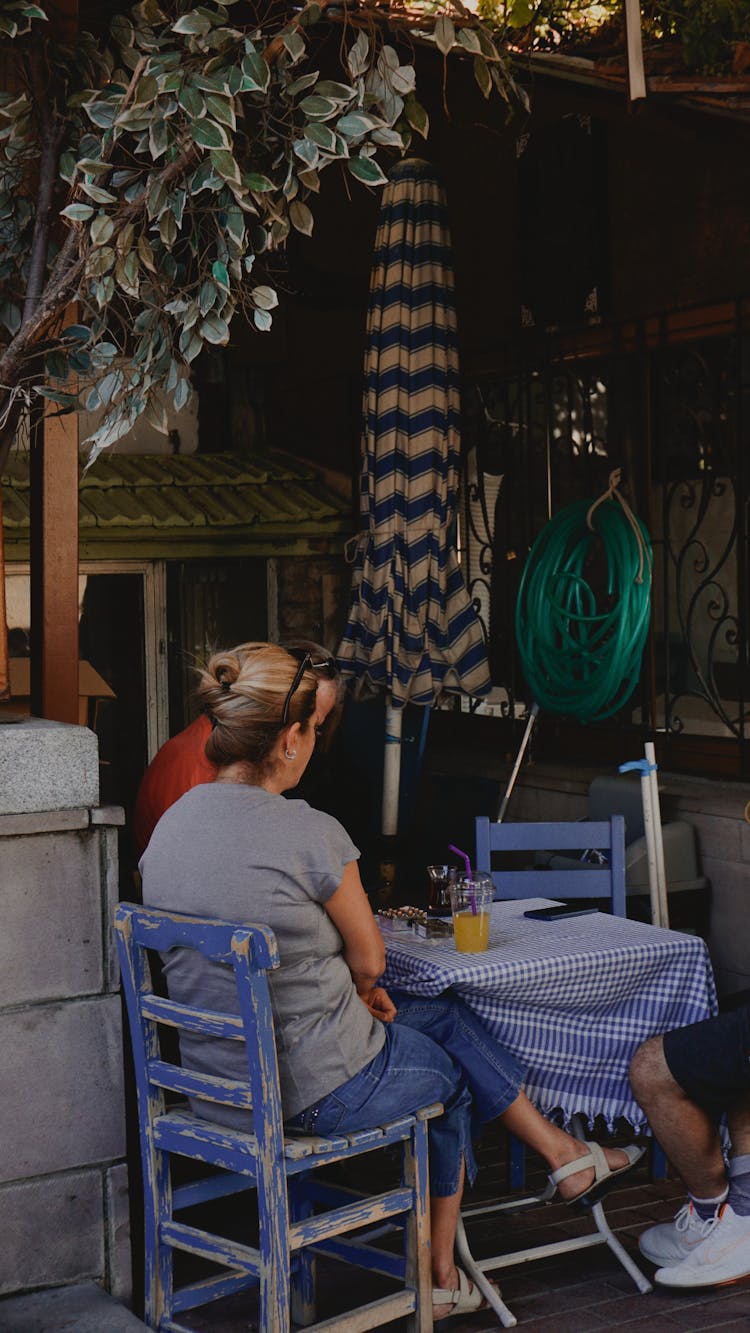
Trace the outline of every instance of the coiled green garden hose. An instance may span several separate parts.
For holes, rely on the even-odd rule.
[[[524,673],[534,700],[541,708],[585,722],[601,720],[612,715],[626,702],[637,682],[649,625],[652,551],[648,531],[616,490],[620,474],[612,473],[608,492],[597,501],[584,500],[568,506],[548,522],[532,546],[521,580],[516,605],[516,636]]]

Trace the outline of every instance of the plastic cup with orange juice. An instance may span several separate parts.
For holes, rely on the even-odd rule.
[[[471,876],[462,875],[450,888],[455,946],[458,952],[482,952],[488,949],[489,941],[490,911],[494,890],[490,877],[482,873]]]

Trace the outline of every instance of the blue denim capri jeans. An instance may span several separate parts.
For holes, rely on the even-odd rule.
[[[463,1002],[450,998],[421,998],[390,992],[399,1011],[395,1022],[385,1026],[385,1042],[380,1052],[352,1078],[287,1122],[288,1126],[324,1136],[371,1127],[438,1101],[444,1105],[444,1115],[429,1122],[430,1160],[430,1188],[434,1197],[446,1197],[457,1193],[461,1161],[465,1160],[467,1180],[472,1184],[477,1173],[472,1144],[472,1122],[490,1120],[505,1110],[518,1095],[524,1068],[491,1037]]]

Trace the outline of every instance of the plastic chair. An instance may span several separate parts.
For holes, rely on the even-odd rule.
[[[119,904],[115,927],[134,1055],[145,1197],[145,1319],[159,1333],[190,1333],[175,1315],[248,1288],[259,1286],[259,1333],[288,1333],[292,1318],[308,1326],[358,1333],[404,1317],[410,1333],[425,1333],[432,1327],[426,1121],[443,1110],[438,1104],[389,1124],[329,1139],[284,1134],[267,972],[280,963],[274,935],[264,926],[231,924]],[[148,950],[195,949],[212,961],[234,969],[239,1012],[233,1014],[209,1012],[166,999],[154,992]],[[400,1282],[402,1289],[332,1320],[315,1325],[315,1255],[324,1255],[390,1276]],[[166,1047],[174,1028],[246,1043],[248,1079],[235,1081],[193,1071],[173,1062]],[[366,1199],[318,1179],[318,1168],[394,1144],[402,1144],[402,1184]],[[240,1242],[176,1218],[180,1210],[249,1190],[257,1201],[257,1245]],[[165,1092],[253,1111],[252,1132],[230,1130],[181,1106],[167,1106]],[[353,1239],[347,1233],[384,1221],[405,1228],[404,1253],[378,1251],[362,1234]],[[201,1257],[224,1270],[176,1288],[173,1271],[174,1250]],[[179,1187],[173,1186],[170,1159],[173,1153],[221,1170]]]
[[[496,900],[541,897],[571,899],[609,899],[611,912],[615,915],[626,917],[625,862],[625,820],[620,814],[601,821],[493,823],[485,815],[476,818],[476,867],[493,875]],[[492,855],[496,852],[534,852],[551,847],[567,850],[598,852],[603,854],[601,863],[572,861],[563,868],[540,868],[532,864],[522,869],[492,869]]]
[[[607,819],[613,814],[621,814],[625,820],[625,876],[629,915],[645,921],[650,921],[649,874],[640,779],[617,774],[596,777],[589,785],[585,818],[591,821]],[[662,821],[662,839],[669,901],[670,923],[678,930],[694,929],[705,938],[709,928],[710,886],[708,879],[700,873],[694,827],[685,820],[667,820]],[[568,858],[549,852],[534,858],[537,863],[564,868]]]

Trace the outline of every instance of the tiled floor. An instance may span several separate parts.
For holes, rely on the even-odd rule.
[[[591,1333],[612,1329],[643,1330],[649,1333],[720,1330],[750,1331],[750,1281],[717,1289],[679,1295],[657,1288],[642,1296],[605,1245],[590,1249],[514,1267],[498,1275],[504,1298],[523,1329],[531,1333]],[[476,1221],[469,1238],[476,1257],[537,1243],[541,1244],[592,1229],[585,1214],[554,1202],[513,1216]],[[646,1226],[672,1217],[683,1200],[679,1182],[650,1183],[646,1167],[640,1167],[620,1189],[609,1194],[605,1210],[610,1225],[633,1257],[638,1259],[637,1236]],[[385,1293],[389,1288],[357,1269],[340,1266],[319,1266],[319,1318]],[[202,1316],[196,1312],[187,1322],[199,1333],[252,1333],[256,1308],[252,1298],[234,1298]],[[481,1199],[502,1188],[505,1177],[501,1136],[490,1129],[479,1154],[480,1174],[475,1191],[467,1199]],[[493,1333],[500,1327],[494,1315],[486,1311],[440,1323],[447,1333]],[[541,1174],[532,1167],[529,1179],[538,1183]],[[645,1275],[651,1276],[651,1265],[639,1259]],[[389,1324],[387,1329],[402,1333],[401,1324]]]

